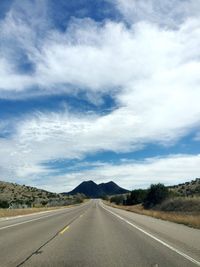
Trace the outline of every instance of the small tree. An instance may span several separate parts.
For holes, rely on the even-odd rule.
[[[133,205],[141,203],[143,203],[145,198],[146,198],[147,192],[147,190],[141,189],[137,189],[135,190],[134,190],[127,196],[126,203],[124,204],[129,205]]]
[[[151,208],[156,205],[159,204],[166,199],[169,195],[169,193],[168,188],[163,185],[164,184],[158,183],[160,184],[153,184],[151,185],[149,191],[148,189],[147,195],[144,201],[144,207],[147,208]]]

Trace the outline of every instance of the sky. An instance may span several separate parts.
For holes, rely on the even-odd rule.
[[[84,180],[92,180],[98,183],[112,181],[127,189],[146,188],[151,184],[160,182],[166,185],[173,185],[200,177],[200,0],[77,0],[73,1],[57,0],[0,0],[0,180],[34,186],[55,192],[68,192]]]

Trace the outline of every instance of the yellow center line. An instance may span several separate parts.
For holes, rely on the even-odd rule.
[[[61,234],[62,234],[69,229],[69,225],[67,226],[58,233]],[[82,214],[78,217],[83,217],[84,214]]]
[[[60,234],[63,234],[67,229],[68,231],[69,226],[66,226],[61,232],[60,230]]]

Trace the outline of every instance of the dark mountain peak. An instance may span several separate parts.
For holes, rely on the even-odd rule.
[[[86,181],[84,181],[78,186],[83,185],[97,185],[94,181],[90,180]]]
[[[99,198],[100,191],[99,193],[98,185],[94,182],[90,180],[89,181],[85,181],[80,184],[74,189],[71,192],[67,193],[73,195],[78,193],[82,193],[89,197],[94,197],[94,199],[97,195]]]
[[[111,181],[104,183],[100,183],[99,185],[111,184],[115,184],[115,185],[117,184],[112,181]]]
[[[115,182],[111,181],[110,181],[105,184],[109,185],[113,185],[116,186],[117,185],[118,186]]]
[[[116,183],[112,181],[108,181],[110,182],[107,182],[107,184],[116,184]]]
[[[99,187],[100,187],[103,192],[104,190],[105,195],[109,195],[120,194],[126,193],[129,191],[125,189],[120,187],[115,183],[112,181],[109,182],[100,184],[99,183]]]
[[[94,182],[91,180],[87,181],[85,181],[83,182],[70,192],[67,194],[71,194],[73,195],[78,193],[82,193],[89,197],[94,198],[95,198],[101,197],[106,195],[123,194],[129,192],[129,191],[125,189],[120,187],[115,183],[112,181],[110,181],[106,183],[102,183],[98,185]]]

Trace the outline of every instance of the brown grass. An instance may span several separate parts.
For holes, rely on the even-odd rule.
[[[111,206],[115,208],[118,208],[132,212],[133,212],[144,215],[150,216],[156,218],[173,222],[186,225],[192,227],[200,229],[200,214],[195,213],[191,214],[184,213],[178,212],[166,212],[162,211],[150,210],[144,209],[142,205],[141,204],[137,205],[129,206],[116,205],[112,203],[105,201],[106,204]]]
[[[30,214],[40,212],[54,210],[59,209],[64,207],[50,207],[48,208],[34,208],[18,209],[0,209],[0,218],[3,217],[10,217],[14,216]]]
[[[156,206],[155,206],[154,210],[157,210],[167,212],[178,212],[185,213],[200,214],[200,197],[172,197],[174,198],[169,198],[164,201],[160,204]]]

